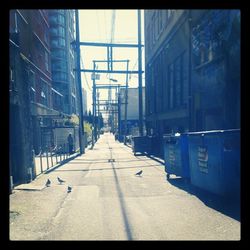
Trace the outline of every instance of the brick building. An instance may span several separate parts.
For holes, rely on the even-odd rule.
[[[9,44],[9,50],[10,60],[9,64],[10,72],[10,83],[9,85],[10,95],[10,161],[11,173],[14,184],[26,182],[30,177],[30,169],[32,169],[32,148],[37,154],[43,146],[47,145],[51,146],[52,137],[51,133],[43,133],[44,129],[52,125],[52,117],[59,117],[60,113],[53,109],[52,94],[53,92],[60,97],[60,93],[54,92],[51,83],[51,69],[48,13],[46,10],[28,10],[14,9],[10,11]]]

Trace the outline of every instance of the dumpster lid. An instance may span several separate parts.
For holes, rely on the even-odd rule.
[[[189,132],[186,134],[191,135],[197,135],[206,134],[217,133],[232,132],[237,132],[241,130],[239,129],[229,129],[225,130],[213,130],[203,131],[193,132]]]
[[[144,138],[148,136],[132,136],[131,134],[131,138]]]
[[[178,132],[174,134],[165,134],[164,133],[163,138],[166,139],[173,137],[178,137],[187,135],[189,133],[178,133]]]

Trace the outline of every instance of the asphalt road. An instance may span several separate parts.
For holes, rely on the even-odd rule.
[[[134,156],[131,149],[121,143],[114,141],[114,137],[109,134],[103,134],[92,150],[88,150],[84,155],[80,156],[48,173],[44,174],[28,185],[34,190],[15,190],[10,196],[10,240],[17,240],[240,240],[240,222],[235,215],[226,212],[225,205],[215,202],[213,196],[206,197],[194,192],[188,184],[177,178],[167,181],[163,165],[156,161],[145,156]],[[43,188],[48,177],[52,181],[51,187]],[[57,181],[57,175],[67,182],[60,185]],[[72,187],[72,192],[67,193],[68,184]],[[142,176],[135,175],[139,170],[143,170]],[[110,162],[109,159],[115,160]]]

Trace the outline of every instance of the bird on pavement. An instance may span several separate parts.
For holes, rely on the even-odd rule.
[[[141,170],[134,175],[138,176],[142,176],[140,175],[144,172]]]
[[[49,187],[51,183],[52,182],[48,179],[45,185],[47,186],[45,187]]]
[[[66,182],[58,177],[57,178],[59,183],[62,184],[64,182]]]
[[[68,193],[71,192],[72,188],[73,187],[68,186],[68,190],[67,191]]]

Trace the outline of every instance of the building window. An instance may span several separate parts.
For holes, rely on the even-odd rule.
[[[69,95],[67,94],[65,94],[65,98],[64,101],[65,99],[65,104],[67,104],[68,106],[69,102]]]
[[[64,47],[65,47],[65,39],[63,38],[59,38],[58,41],[58,45]]]
[[[57,35],[57,29],[55,28],[50,28],[50,35],[54,36]]]
[[[159,30],[160,34],[163,28],[163,20],[162,15],[163,17],[162,12],[162,10],[160,10],[158,11],[159,19]]]
[[[58,10],[53,10],[59,14],[63,14],[62,15],[64,14],[64,10],[60,9],[56,9]]]
[[[57,47],[58,45],[58,40],[56,39],[51,39],[51,43],[52,47]]]
[[[10,81],[13,82],[14,82],[15,78],[14,80],[14,69],[11,67],[9,68],[10,72]]]
[[[72,91],[73,95],[76,95],[76,89],[75,85],[72,86]],[[74,79],[72,77],[71,79],[73,84],[74,84]]]
[[[45,66],[47,71],[49,71],[49,55],[47,51],[45,51]]]
[[[52,76],[54,81],[67,81],[67,74],[62,72],[54,72]]]
[[[41,90],[40,94],[41,96],[40,101],[41,99],[41,104],[46,105],[44,106],[49,106],[49,96],[48,83],[44,80],[41,78],[40,77],[41,86]]]
[[[57,17],[55,15],[51,15],[50,17],[49,15],[49,22],[52,24],[56,24],[57,20]]]
[[[155,24],[154,27],[155,25],[156,41],[158,39],[159,33],[159,10],[157,10],[155,14]]]
[[[147,33],[146,33],[148,45],[148,48],[151,49],[152,45],[152,41],[151,37],[152,39],[151,28],[150,30],[151,25],[149,24],[147,28]]]
[[[169,107],[171,110],[174,106],[174,101],[173,103],[174,99],[174,67],[173,63],[169,65],[168,70],[169,82],[168,80],[169,84]]]
[[[36,87],[35,86],[35,73],[32,71],[29,72],[30,88],[30,97],[31,101],[35,102]]]
[[[58,35],[63,36],[65,36],[65,29],[63,27],[59,27],[58,31]]]
[[[156,38],[155,32],[156,34],[155,23],[155,14],[153,14],[152,21],[152,27],[151,25],[152,31],[152,42],[153,46],[155,42],[155,36]]]
[[[44,29],[44,39],[46,44],[49,45],[49,31],[46,26]]]
[[[174,13],[174,10],[168,10],[170,9],[166,10],[166,21],[167,25],[168,23],[172,18]]]
[[[75,102],[76,104],[75,99],[72,95],[71,99],[72,97],[72,112],[75,113],[76,113],[76,107]]]
[[[66,57],[66,53],[65,50],[61,49],[53,49],[51,52],[52,56],[52,60],[54,58],[60,58],[64,59]]]
[[[182,70],[181,68],[182,72],[182,105],[185,106],[187,105],[188,99],[188,83],[189,85],[188,80],[188,56],[186,52],[186,50],[182,55]]]
[[[158,24],[156,18],[156,12],[153,17],[153,43],[154,45],[157,39],[158,31],[157,33],[158,29]]]
[[[65,24],[65,18],[62,12],[62,16],[60,12],[56,12],[58,13],[54,13],[50,15],[49,20],[52,25],[56,24],[55,25],[59,24],[64,26]]]
[[[62,25],[65,25],[65,17],[62,15],[58,15],[58,23]]]
[[[167,84],[164,90],[164,92],[168,98],[168,102],[164,104],[164,109],[171,109],[175,108],[186,107],[187,103],[188,93],[188,62],[187,53],[184,51],[181,55],[177,57],[173,63],[169,64],[167,72],[166,71],[167,76],[165,77],[167,80]]]
[[[181,67],[181,57],[178,57],[175,62],[174,65],[174,85],[175,89],[174,94],[175,98],[173,99],[175,100],[174,105],[175,107],[179,107],[181,104],[181,95],[182,91],[181,86],[181,74],[182,76]]]
[[[66,61],[63,61],[59,60],[61,61],[56,60],[58,61],[53,61],[52,64],[52,70],[55,71],[59,70],[60,71],[66,71],[67,69],[66,65]]]
[[[53,108],[57,110],[62,110],[63,101],[62,103],[63,96],[59,93],[59,92],[52,88],[52,96],[53,104]]]
[[[65,47],[65,39],[63,38],[56,38],[52,40],[51,43],[52,47],[59,47],[57,46]]]
[[[15,78],[15,71],[13,67],[10,67],[9,69],[10,79],[9,90],[12,91],[17,91],[17,88]]]

